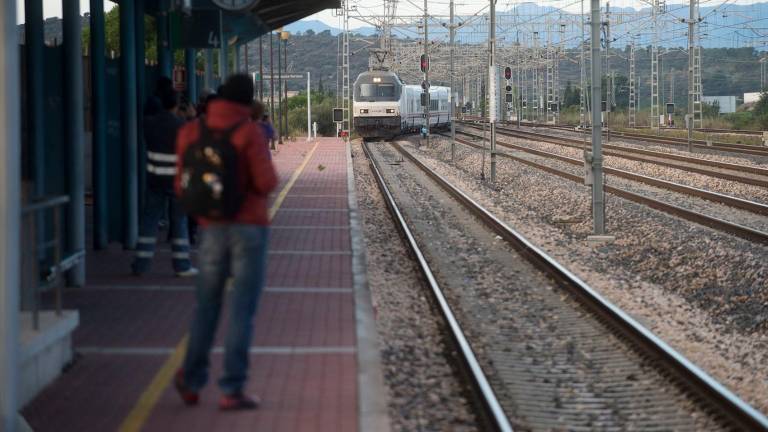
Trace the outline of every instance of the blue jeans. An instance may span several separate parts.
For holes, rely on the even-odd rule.
[[[188,224],[186,215],[172,191],[167,191],[148,189],[146,193],[146,199],[140,223],[139,235],[135,258],[132,264],[133,274],[141,274],[147,272],[150,268],[154,255],[157,238],[158,224],[168,208],[170,219],[170,231],[172,239],[172,260],[174,271],[181,272],[191,269],[191,265],[189,249]]]
[[[209,226],[201,230],[199,250],[199,272],[197,286],[197,304],[191,327],[187,351],[183,367],[185,384],[193,390],[200,390],[208,380],[209,356],[219,319],[227,278],[232,275],[233,281],[230,303],[230,311],[225,343],[224,374],[218,383],[225,395],[241,392],[246,382],[254,316],[265,280],[269,230],[266,226],[223,224]]]

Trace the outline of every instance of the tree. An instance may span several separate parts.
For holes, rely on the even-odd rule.
[[[563,104],[563,108],[567,108],[571,106],[576,106],[580,105],[580,101],[581,89],[573,87],[571,81],[568,81],[564,93]]]
[[[116,56],[120,55],[119,5],[117,5],[105,14],[105,41],[107,54],[114,52]],[[151,62],[157,62],[157,32],[156,21],[154,17],[150,15],[144,15],[144,22],[145,34],[144,39],[145,59]],[[82,31],[82,42],[84,47],[90,46],[90,27],[84,27]],[[174,53],[174,64],[179,65],[184,65],[183,50],[176,50]],[[202,68],[202,63],[197,66]]]

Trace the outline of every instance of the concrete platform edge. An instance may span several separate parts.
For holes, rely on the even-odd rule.
[[[353,282],[355,293],[356,335],[357,339],[358,391],[359,431],[391,431],[388,409],[389,392],[384,382],[379,339],[375,321],[371,295],[367,281],[365,250],[357,203],[351,147],[351,143],[346,143],[348,200],[352,257]]]

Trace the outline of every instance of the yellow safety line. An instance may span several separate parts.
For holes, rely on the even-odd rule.
[[[123,421],[118,430],[122,432],[137,432],[141,430],[165,389],[171,381],[176,371],[182,365],[188,339],[187,333],[176,346],[173,352],[164,363],[140,396],[133,408]],[[287,195],[309,162],[319,144],[317,142],[305,157],[301,165],[296,169],[286,185],[281,190],[269,211],[269,218],[272,219],[281,206]]]
[[[296,181],[303,171],[320,143],[316,143],[310,151],[306,156],[302,163],[293,174],[285,186],[278,195],[273,205],[269,211],[269,216],[270,220],[272,219],[282,204],[288,193],[293,186]]]

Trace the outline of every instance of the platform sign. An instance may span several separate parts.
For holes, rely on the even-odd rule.
[[[173,47],[188,48],[196,48],[200,49],[209,48],[217,48],[221,45],[220,36],[220,23],[219,12],[212,10],[201,10],[189,15],[178,13],[171,13],[171,41]]]

